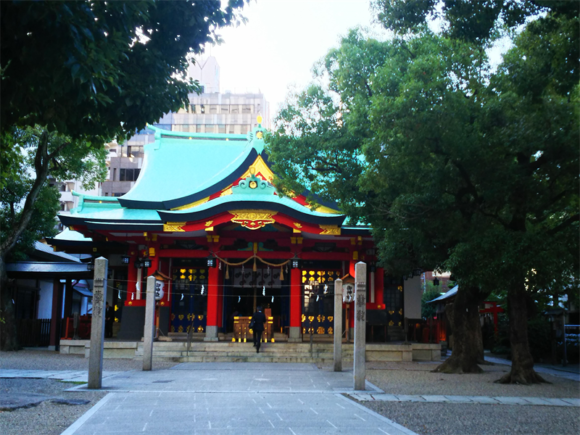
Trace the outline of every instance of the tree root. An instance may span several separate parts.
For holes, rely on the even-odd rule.
[[[484,359],[480,359],[478,358],[477,364],[480,365],[486,365],[491,366],[495,365],[494,363],[487,361]]]
[[[503,384],[514,384],[529,385],[534,384],[545,383],[550,384],[550,382],[544,379],[537,373],[533,370],[529,371],[522,371],[520,370],[515,373],[512,368],[510,372],[493,382]]]
[[[451,357],[433,370],[432,372],[451,374],[462,374],[471,373],[478,374],[484,371],[476,364],[474,364],[467,366],[462,365],[460,361],[454,360]]]

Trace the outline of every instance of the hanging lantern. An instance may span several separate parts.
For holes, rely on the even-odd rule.
[[[142,263],[144,268],[150,268],[152,266],[152,262],[151,259],[147,258],[145,258]]]
[[[291,263],[291,267],[294,269],[299,269],[300,267],[300,259],[295,258],[297,259],[292,259]]]
[[[129,264],[130,260],[130,257],[127,255],[122,255],[121,258],[123,264]]]
[[[215,268],[216,266],[216,261],[215,257],[214,257],[210,255],[207,259],[207,267],[211,268]]]

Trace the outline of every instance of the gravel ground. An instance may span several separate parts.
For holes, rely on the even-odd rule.
[[[59,434],[63,431],[105,396],[105,392],[63,392],[75,384],[66,383],[54,380],[40,379],[0,379],[0,394],[16,392],[36,393],[68,398],[91,400],[87,405],[63,405],[50,402],[45,402],[33,407],[20,409],[13,411],[0,412],[0,435],[12,435],[39,434],[46,435]]]
[[[485,372],[481,374],[453,374],[431,373],[438,364],[406,363],[386,363],[382,367],[368,370],[367,379],[388,394],[429,395],[458,395],[491,396],[540,397],[555,398],[580,398],[580,383],[545,374],[540,375],[551,384],[525,385],[512,385],[498,384],[494,382],[510,370],[509,366],[501,365],[491,365],[481,366]]]
[[[22,350],[15,352],[0,352],[0,369],[46,370],[88,370],[88,359],[81,355],[71,355],[59,354],[53,351],[44,351]],[[118,371],[141,370],[143,366],[142,360],[124,359],[103,359],[103,371]],[[153,360],[153,369],[166,369],[174,366],[178,363],[167,361],[161,361]]]
[[[61,382],[56,380],[38,379],[0,379],[0,394],[15,392],[37,393],[68,398],[92,400],[90,404],[74,406],[57,404],[50,402],[44,402],[34,407],[21,409],[9,412],[0,412],[0,434],[4,435],[53,434],[59,434],[63,431],[105,396],[106,392],[64,392],[75,384]],[[81,355],[63,355],[50,351],[44,351],[23,350],[16,352],[0,352],[0,369],[45,370],[88,370],[88,360]],[[103,359],[103,371],[119,371],[142,370],[142,360],[120,359]],[[175,362],[159,361],[153,360],[153,370],[165,369],[175,366]]]
[[[577,407],[564,408],[543,406],[487,405],[435,403],[383,402],[358,402],[365,406],[421,435],[494,435],[507,434],[576,435],[580,432],[580,413]]]

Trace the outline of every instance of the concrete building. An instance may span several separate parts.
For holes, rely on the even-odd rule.
[[[210,56],[199,60],[188,69],[188,76],[198,81],[203,89],[203,94],[189,94],[189,105],[175,113],[171,112],[164,115],[154,126],[166,130],[182,132],[228,134],[247,134],[257,126],[256,116],[262,115],[262,128],[270,129],[270,106],[264,95],[259,90],[234,93],[227,90],[222,93],[220,87],[220,68],[215,57]],[[126,193],[134,186],[143,165],[144,146],[154,141],[154,132],[148,128],[140,132],[121,145],[116,142],[109,144],[109,155],[107,160],[109,169],[107,181],[102,184],[101,195],[119,197]]]

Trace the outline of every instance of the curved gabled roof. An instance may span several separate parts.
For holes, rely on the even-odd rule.
[[[149,126],[155,133],[155,142],[145,146],[145,156],[140,176],[131,190],[118,199],[122,207],[166,210],[186,205],[208,196],[232,183],[243,174],[263,150],[263,141],[241,135],[207,134],[172,132]]]
[[[316,224],[339,225],[345,220],[346,216],[341,214],[332,214],[316,212],[309,209],[286,197],[282,197],[275,195],[270,195],[239,194],[235,195],[229,195],[220,197],[191,209],[171,211],[158,211],[159,215],[163,221],[167,222],[176,221],[196,221],[206,219],[219,213],[239,209],[262,209],[281,212],[289,216],[305,222]]]

